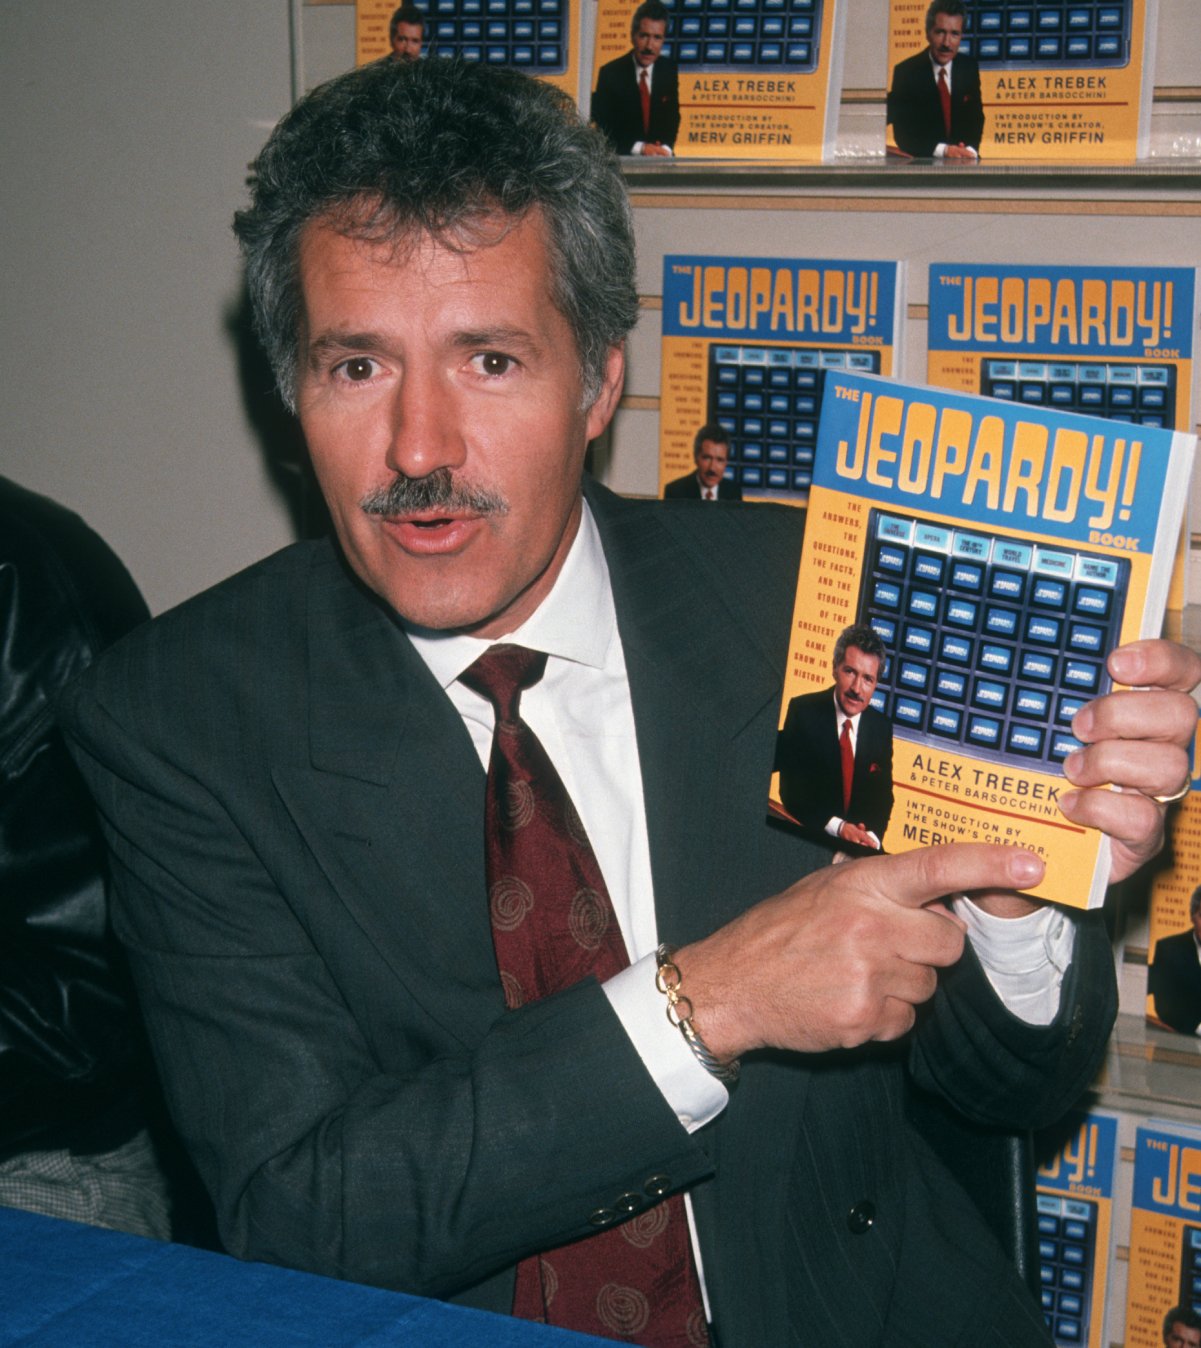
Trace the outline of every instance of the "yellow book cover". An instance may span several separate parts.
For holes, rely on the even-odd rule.
[[[1037,1210],[1042,1308],[1056,1344],[1064,1348],[1102,1348],[1110,1342],[1105,1332],[1105,1310],[1108,1285],[1115,1178],[1118,1155],[1117,1118],[1096,1111],[1068,1116],[1055,1130],[1055,1148],[1037,1171]],[[1049,1139],[1039,1137],[1037,1145]]]
[[[895,151],[917,157],[930,157],[937,145],[967,144],[987,160],[1129,162],[1147,155],[1157,10],[1156,0],[1117,0],[1071,3],[1024,0],[966,0],[962,16],[945,16],[927,33],[928,0],[891,0],[889,22],[888,146]],[[949,89],[944,96],[936,86],[935,65],[947,65]]]
[[[1137,1129],[1135,1156],[1127,1290],[1125,1348],[1163,1348],[1174,1325],[1182,1331],[1173,1342],[1187,1345],[1201,1340],[1201,1236],[1201,1131],[1183,1124],[1152,1120]]]
[[[895,852],[955,841],[987,841],[1030,848],[1048,867],[1036,896],[1080,909],[1101,905],[1110,861],[1103,835],[1069,822],[1058,807],[1064,762],[1079,745],[1072,735],[1073,716],[1085,702],[1111,688],[1105,657],[1118,644],[1159,633],[1195,442],[1191,436],[829,370],[825,383],[769,805],[769,810],[834,848],[831,826],[857,847]]]
[[[659,491],[675,493],[696,477],[698,440],[706,427],[725,438],[722,495],[803,505],[809,490],[826,371],[838,368],[891,375],[897,367],[900,318],[903,312],[903,269],[897,262],[669,255],[664,258],[661,365]]]
[[[422,58],[449,57],[495,65],[507,65],[543,79],[577,100],[580,81],[579,0],[505,0],[499,5],[488,0],[440,0],[436,6],[429,0],[414,0],[425,17]],[[362,65],[390,54],[389,21],[398,6],[394,0],[355,0],[356,65]]]
[[[663,81],[677,101],[678,131],[671,146],[675,156],[818,162],[832,157],[840,95],[845,0],[760,0],[733,4],[728,0],[666,0],[668,17],[659,58],[664,61]],[[638,0],[599,0],[592,91],[602,90],[600,107],[593,92],[593,118],[602,125],[609,109],[637,98],[632,24]],[[619,152],[628,153],[627,136],[619,138]]]

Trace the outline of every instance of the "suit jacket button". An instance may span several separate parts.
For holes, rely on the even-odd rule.
[[[614,1222],[617,1215],[614,1210],[607,1208],[599,1208],[590,1214],[588,1218],[589,1223],[594,1226],[599,1228],[608,1226]]]
[[[614,1206],[621,1213],[626,1214],[638,1211],[643,1205],[643,1199],[641,1195],[635,1192],[626,1192],[617,1199]]]
[[[644,1186],[645,1193],[652,1198],[659,1198],[668,1193],[671,1187],[670,1178],[665,1174],[654,1174],[646,1180]]]
[[[870,1200],[860,1200],[850,1210],[847,1217],[847,1224],[850,1231],[856,1235],[865,1233],[874,1225],[875,1213],[875,1205]]]

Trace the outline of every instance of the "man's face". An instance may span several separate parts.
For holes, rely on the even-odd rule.
[[[1193,931],[1196,939],[1201,943],[1201,906],[1193,914],[1191,919]],[[1199,1329],[1196,1333],[1201,1333]],[[1201,1348],[1200,1343],[1197,1348]]]
[[[420,57],[423,43],[423,28],[421,24],[400,22],[396,26],[390,40],[394,57],[399,60],[416,60]]]
[[[834,668],[835,690],[836,700],[841,711],[848,716],[857,715],[867,707],[876,686],[880,662],[877,656],[867,654],[857,647],[849,645],[842,659]]]
[[[667,21],[641,18],[632,33],[632,42],[635,59],[638,65],[646,67],[652,65],[658,58],[666,35]]]
[[[728,446],[720,442],[704,439],[695,455],[698,477],[701,483],[707,488],[717,486],[723,478],[728,459]]]
[[[952,16],[939,12],[934,15],[931,25],[926,32],[932,56],[937,64],[945,65],[954,60],[959,48],[963,31],[963,16]]]
[[[1166,1348],[1201,1348],[1201,1329],[1189,1328],[1177,1321],[1173,1323],[1165,1336],[1165,1341]]]
[[[573,333],[550,297],[544,225],[535,211],[496,243],[460,254],[422,236],[405,248],[352,240],[317,220],[302,233],[299,256],[302,297],[297,406],[315,469],[345,555],[358,576],[406,620],[433,629],[468,629],[487,637],[503,636],[531,614],[549,591],[570,547],[581,513],[581,473],[586,444],[607,425],[619,395],[624,363],[620,349],[610,351],[601,395],[589,410],[581,410],[581,379]]]

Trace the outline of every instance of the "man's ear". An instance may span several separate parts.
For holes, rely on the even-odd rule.
[[[596,399],[588,410],[586,425],[588,441],[594,439],[603,432],[611,420],[617,407],[624,381],[624,344],[619,344],[610,348],[606,357],[601,389]]]

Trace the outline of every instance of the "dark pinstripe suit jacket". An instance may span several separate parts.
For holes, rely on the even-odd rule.
[[[725,1114],[697,1135],[686,1135],[643,1068],[597,984],[589,982],[515,1012],[505,1012],[493,958],[483,881],[483,773],[462,723],[388,613],[349,577],[332,547],[321,542],[289,548],[141,630],[76,686],[64,710],[104,816],[115,858],[115,921],[130,954],[174,1114],[216,1202],[224,1240],[237,1254],[505,1311],[520,1256],[588,1234],[590,1215],[660,1175],[692,1191],[717,1330],[724,1345],[1030,1345],[1050,1342],[982,1221],[907,1119],[912,1082],[948,1097],[978,1120],[1037,1122],[1064,1110],[1091,1076],[1113,1015],[1113,966],[1101,927],[1086,918],[1056,1024],[1042,1031],[1015,1022],[996,1001],[971,956],[949,973],[906,1044],[812,1057],[751,1054]],[[686,511],[588,489],[609,560],[637,724],[661,939],[688,943],[825,860],[827,855],[764,821],[802,515],[768,507]]]

